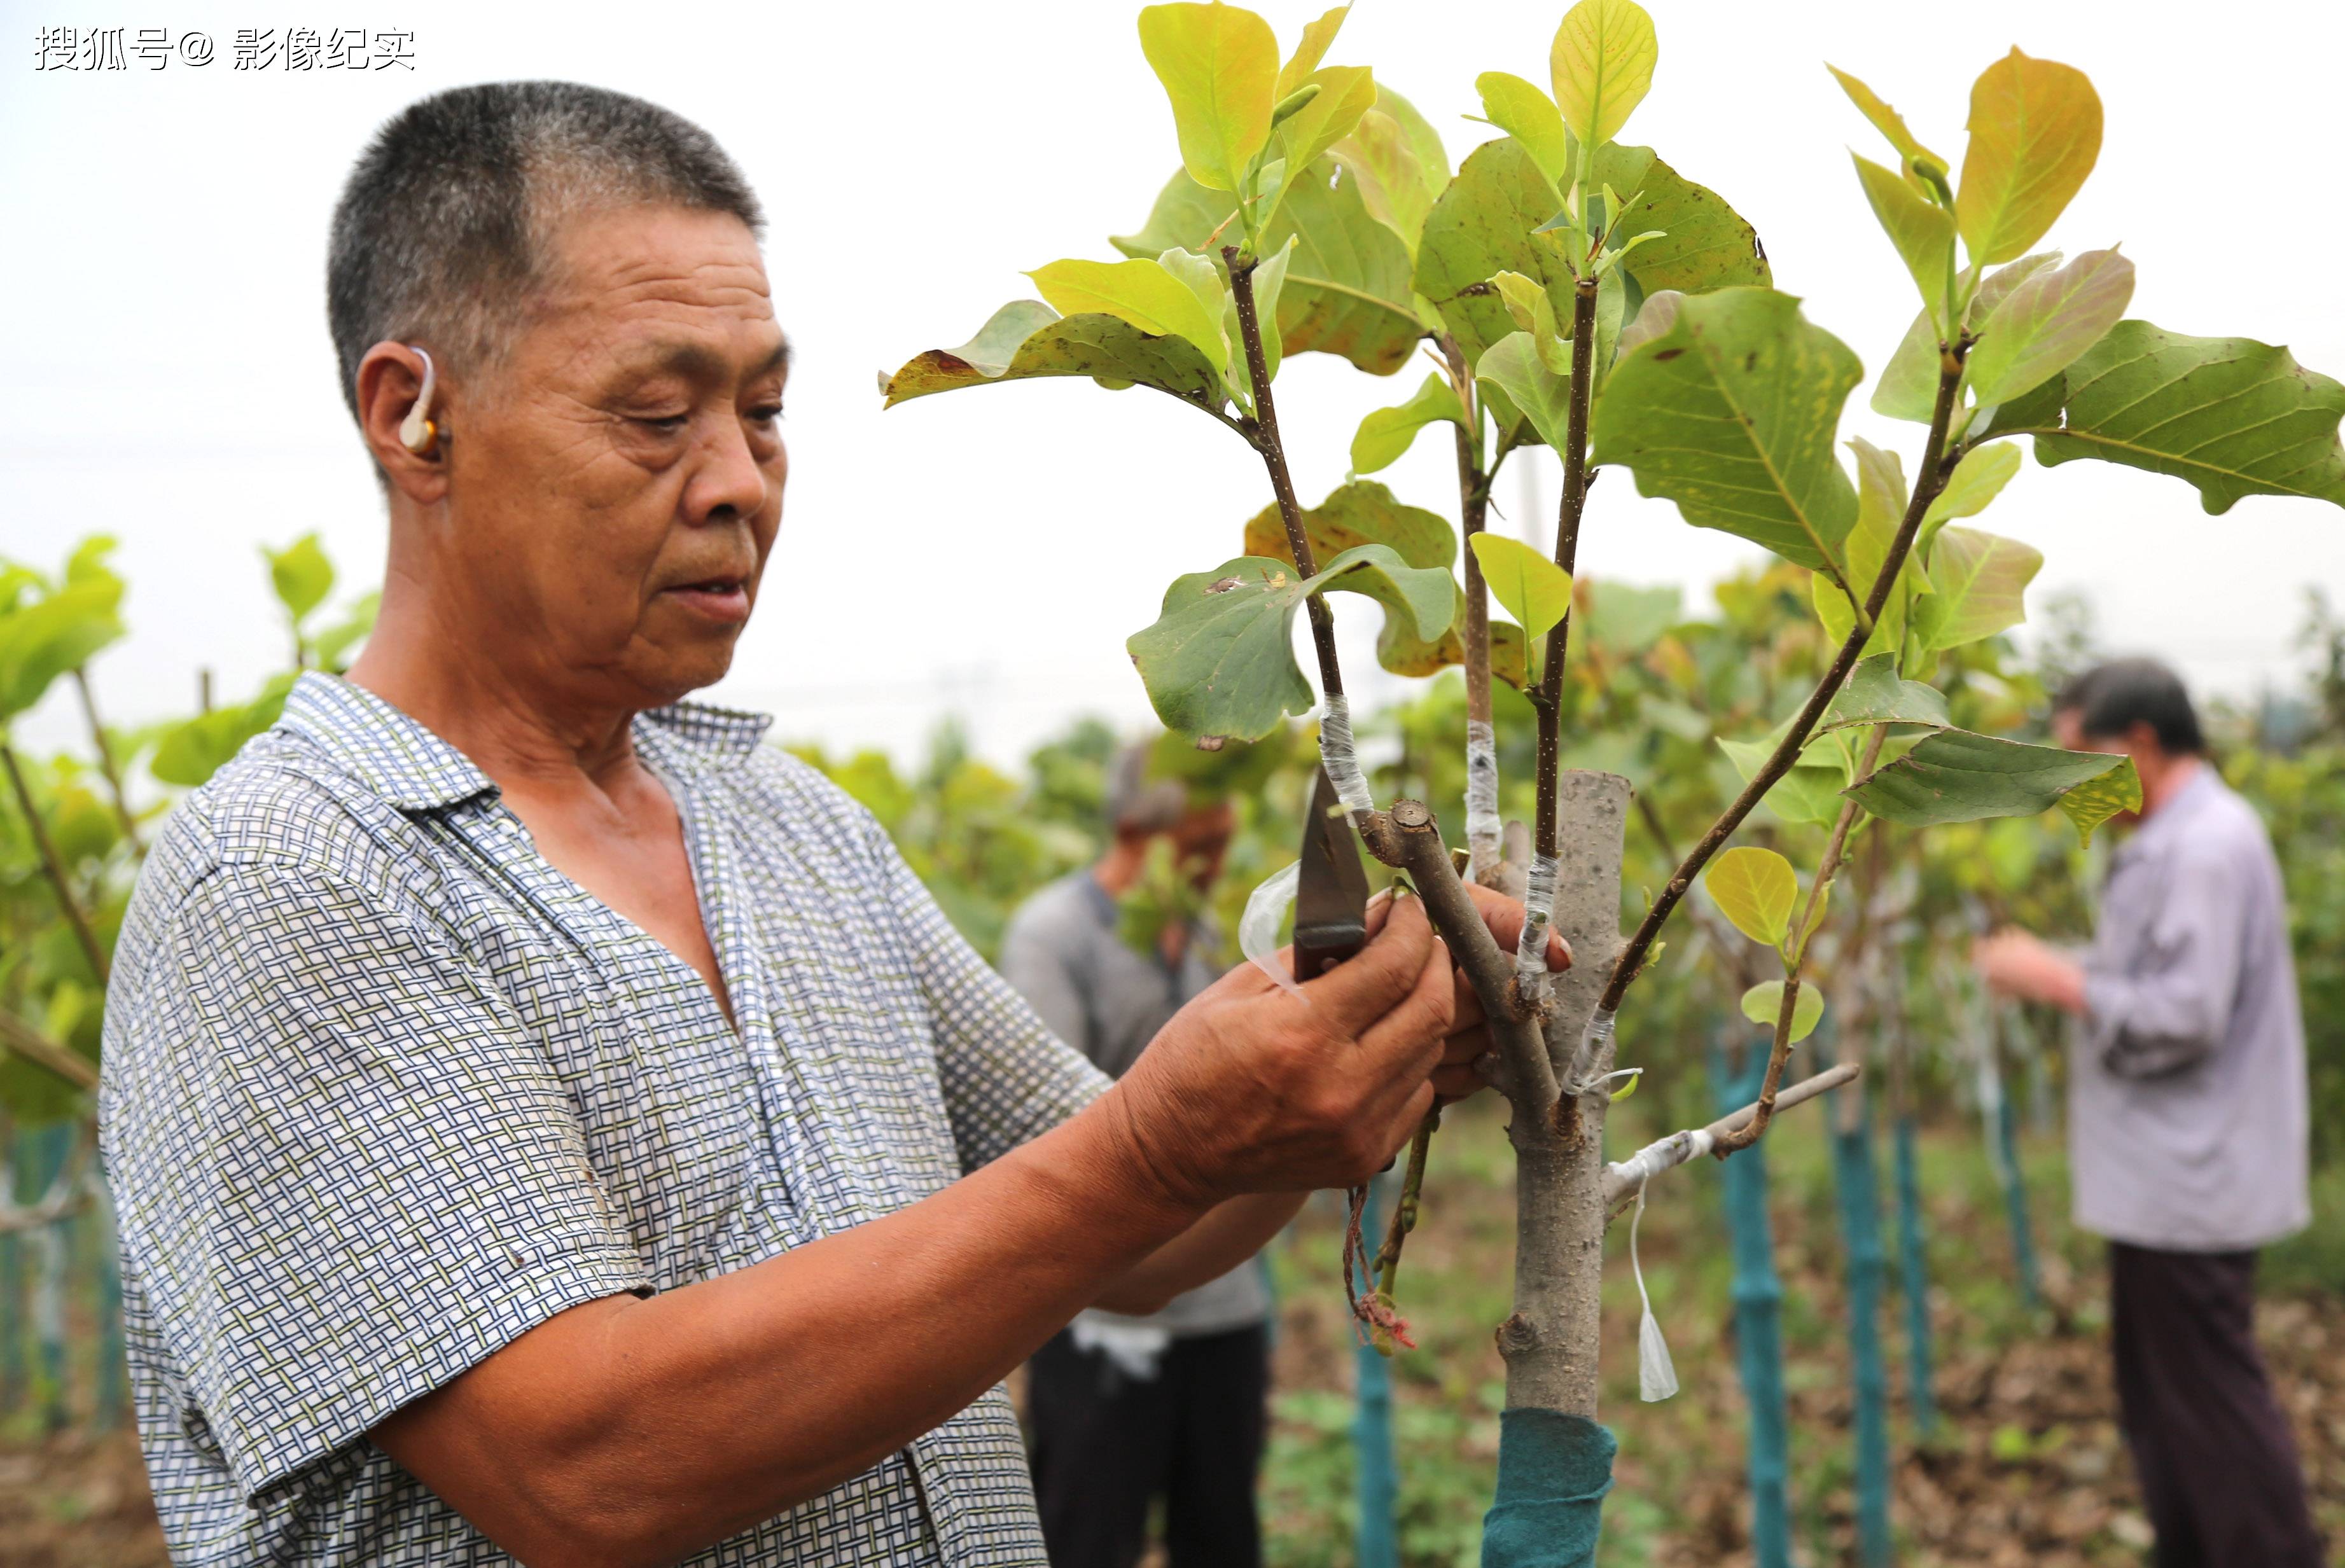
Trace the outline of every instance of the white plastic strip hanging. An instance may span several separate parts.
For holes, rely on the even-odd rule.
[[[1239,924],[1240,950],[1282,988],[1308,1002],[1308,998],[1278,959],[1280,929],[1288,908],[1295,899],[1301,866],[1299,859],[1270,875],[1251,893]]]
[[[1320,727],[1320,754],[1331,784],[1345,807],[1355,814],[1374,811],[1373,796],[1357,761],[1347,699],[1342,694],[1327,695]]]

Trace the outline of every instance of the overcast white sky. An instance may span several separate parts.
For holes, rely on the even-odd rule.
[[[1255,458],[1218,427],[1163,398],[1065,380],[984,389],[880,411],[873,372],[969,336],[998,304],[1030,292],[1020,272],[1061,256],[1112,256],[1104,236],[1137,228],[1177,157],[1168,112],[1137,48],[1132,5],[1100,0],[674,7],[452,4],[109,6],[5,2],[0,25],[0,551],[53,563],[85,531],[119,535],[134,634],[102,661],[100,684],[125,719],[184,710],[200,663],[240,696],[284,657],[257,549],[320,529],[353,587],[372,582],[384,541],[381,507],[338,397],[321,306],[325,226],[348,166],[374,126],[415,96],[484,78],[570,76],[650,96],[706,125],[744,165],[773,213],[768,267],[798,355],[786,425],[794,463],[781,541],[723,700],[776,712],[780,735],[909,749],[944,711],[960,712],[987,752],[1008,758],[1081,710],[1138,720],[1146,702],[1122,651],[1173,575],[1223,561],[1267,491]],[[1628,133],[1732,201],[1760,228],[1782,286],[1877,368],[1913,314],[1911,288],[1865,209],[1844,151],[1874,138],[1821,68],[1825,57],[1869,79],[1939,151],[1958,159],[1970,78],[2012,44],[2087,69],[2107,107],[2099,169],[2051,237],[2072,252],[2120,240],[2141,268],[2133,312],[2176,330],[2287,342],[2309,367],[2345,374],[2336,67],[2345,49],[2345,7],[2285,0],[2060,0],[1967,10],[1866,0],[1648,0],[1661,31],[1660,71]],[[2307,583],[2345,599],[2345,515],[2313,503],[2253,498],[2210,520],[2184,484],[2084,461],[2046,471],[2031,465],[1985,521],[2046,551],[2038,591],[2087,590],[2111,642],[2175,656],[2202,685],[2245,692],[2286,669]],[[1489,133],[1467,121],[1477,72],[1502,68],[1541,81],[1559,0],[1362,0],[1329,62],[1372,65],[1465,151]],[[1615,481],[1597,489],[1580,561],[1595,576],[1702,587],[1750,552]],[[1341,481],[1356,419],[1414,389],[1315,355],[1290,363],[1277,388],[1306,503]],[[236,29],[257,24],[411,30],[415,69],[301,75],[230,69]],[[95,76],[34,71],[36,27],[61,24],[209,33],[214,62]],[[1441,443],[1430,441],[1386,476],[1405,498],[1446,510],[1455,497]],[[1551,515],[1555,475],[1547,454],[1500,489],[1508,513]],[[1919,430],[1873,418],[1858,395],[1845,428],[1914,452]],[[1267,0],[1260,6],[1287,43],[1325,0]]]

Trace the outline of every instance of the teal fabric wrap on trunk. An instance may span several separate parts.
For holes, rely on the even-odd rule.
[[[2017,1148],[2015,1109],[2007,1092],[2001,1097],[1997,1107],[1996,1135],[2014,1258],[2025,1300],[2031,1310],[2041,1303],[2040,1272],[2033,1236],[2025,1179]]]
[[[1901,1288],[1905,1305],[1910,1403],[1916,1431],[1925,1439],[1934,1435],[1938,1421],[1934,1391],[1934,1345],[1928,1304],[1924,1222],[1920,1199],[1914,1118],[1909,1113],[1898,1117],[1894,1128],[1894,1157],[1901,1268]]]
[[[1886,1568],[1893,1560],[1890,1522],[1891,1464],[1887,1379],[1879,1312],[1887,1268],[1880,1225],[1872,1134],[1873,1119],[1869,1097],[1862,1082],[1846,1091],[1860,1097],[1851,1126],[1842,1130],[1835,1115],[1832,1141],[1833,1176],[1846,1259],[1854,1408],[1858,1560],[1863,1568]]]
[[[1544,1409],[1526,1408],[1503,1411],[1497,1494],[1485,1520],[1481,1568],[1590,1568],[1596,1560],[1603,1497],[1609,1490],[1617,1442],[1609,1430],[1589,1419]]]
[[[1720,1165],[1732,1267],[1732,1297],[1738,1363],[1748,1411],[1747,1471],[1751,1503],[1751,1540],[1756,1568],[1792,1568],[1788,1490],[1788,1428],[1781,1322],[1782,1283],[1774,1263],[1768,1200],[1767,1139],[1762,1138]],[[1729,1113],[1756,1099],[1762,1084],[1769,1041],[1761,1036],[1745,1047],[1743,1071],[1731,1075],[1721,1036],[1714,1036],[1711,1074],[1720,1112]],[[1727,1025],[1727,1032],[1748,1032],[1748,1025]]]
[[[1392,1385],[1388,1361],[1373,1345],[1355,1342],[1355,1413],[1354,1424],[1358,1513],[1355,1550],[1356,1568],[1399,1568],[1396,1523],[1397,1490],[1392,1416]],[[1363,1216],[1363,1234],[1373,1249],[1383,1234],[1381,1200],[1386,1180],[1371,1182]],[[1359,1290],[1374,1289],[1374,1279],[1357,1281]]]

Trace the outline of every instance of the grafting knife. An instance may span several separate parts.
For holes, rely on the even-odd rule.
[[[1318,770],[1302,842],[1293,946],[1295,977],[1298,982],[1315,977],[1355,955],[1366,942],[1365,916],[1369,890],[1355,830],[1323,765]]]

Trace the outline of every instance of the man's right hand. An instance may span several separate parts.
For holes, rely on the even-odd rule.
[[[1417,898],[1399,899],[1381,929],[1355,957],[1301,986],[1306,1001],[1274,985],[1255,965],[1242,965],[1181,1010],[1111,1092],[1133,1166],[1166,1202],[1196,1213],[1239,1194],[1347,1187],[1368,1179],[1405,1144],[1435,1100],[1431,1074],[1439,1064],[1455,1014],[1452,966]]]

